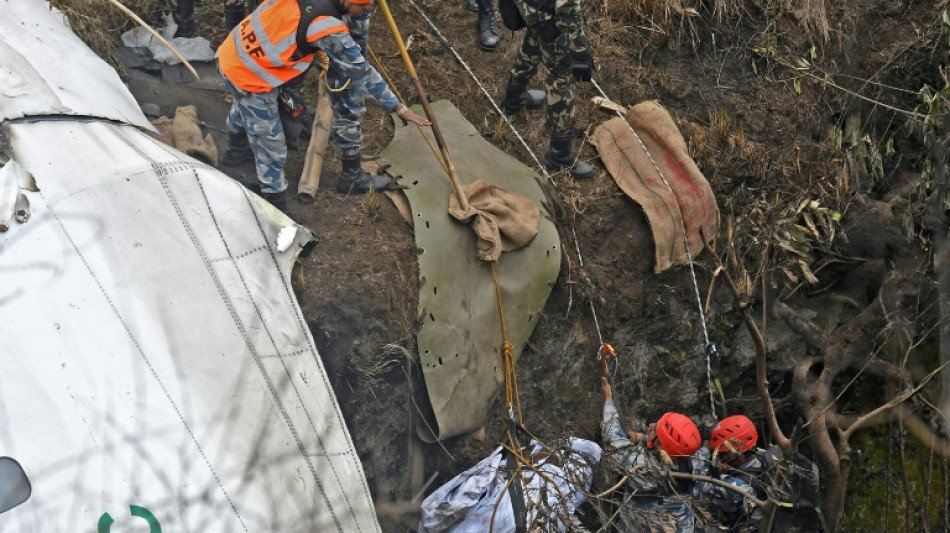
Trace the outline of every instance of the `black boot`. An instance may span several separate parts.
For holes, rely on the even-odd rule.
[[[272,193],[262,192],[260,196],[270,203],[276,208],[291,218],[291,214],[289,208],[286,190]]]
[[[559,171],[565,169],[570,169],[570,174],[573,179],[584,179],[592,177],[594,172],[593,167],[579,160],[572,147],[573,143],[574,135],[573,131],[564,134],[552,135],[550,143],[550,149],[542,158],[542,162],[547,169],[551,171]]]
[[[229,4],[227,2],[224,6],[224,15],[225,31],[229,32],[245,18],[246,14],[245,1],[241,1],[236,4]]]
[[[478,5],[476,1],[477,0],[466,0],[465,7],[467,9],[471,11],[478,11]]]
[[[245,131],[238,134],[229,133],[228,143],[223,154],[219,160],[219,165],[223,166],[234,167],[247,163],[254,162],[255,158]]]
[[[173,37],[191,38],[197,36],[197,30],[194,18],[179,18],[175,21],[178,25]]]
[[[525,85],[516,83],[509,80],[501,107],[503,112],[507,115],[512,115],[516,114],[523,109],[537,109],[544,105],[546,98],[546,92],[541,90],[528,90]]]
[[[493,3],[494,0],[476,0],[478,8],[478,39],[479,45],[483,50],[490,51],[494,50],[497,46],[499,42],[498,30]]]
[[[362,168],[362,160],[358,151],[354,154],[341,155],[342,165],[342,171],[337,184],[337,188],[338,192],[346,194],[363,194],[367,192],[371,189],[382,190],[389,188],[393,183],[386,175],[374,175],[364,171]]]
[[[178,0],[177,7],[173,17],[178,26],[173,37],[181,37],[190,38],[196,36],[196,26],[194,18],[194,0]]]

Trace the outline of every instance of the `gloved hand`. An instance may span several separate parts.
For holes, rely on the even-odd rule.
[[[574,53],[572,59],[572,72],[575,80],[581,82],[589,82],[592,80],[592,76],[595,66],[594,59],[589,50],[584,50],[584,51]]]

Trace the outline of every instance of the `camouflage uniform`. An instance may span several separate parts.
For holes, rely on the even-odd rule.
[[[516,5],[526,23],[526,32],[519,51],[510,71],[510,82],[524,86],[533,78],[542,62],[546,70],[545,87],[547,94],[547,124],[552,137],[572,132],[574,117],[574,81],[571,70],[573,54],[587,51],[587,46],[580,9],[579,0],[515,0]]]
[[[362,143],[361,120],[365,110],[365,99],[367,95],[377,101],[382,109],[390,111],[398,107],[398,100],[380,75],[365,59],[368,45],[370,10],[358,17],[344,15],[343,19],[350,30],[350,34],[332,34],[314,43],[329,55],[330,63],[326,81],[332,89],[339,89],[350,79],[350,85],[341,92],[328,91],[333,113],[331,132],[332,138],[343,156],[358,154]]]
[[[766,449],[755,448],[752,453],[745,456],[741,465],[725,469],[718,474],[720,479],[742,489],[748,494],[762,500],[769,498],[779,502],[772,526],[774,531],[794,531],[813,532],[823,528],[820,507],[820,479],[817,465],[798,452],[790,461],[783,461],[784,454],[779,446],[773,445]],[[736,493],[709,483],[697,483],[693,488],[697,503],[708,509],[727,526],[742,530],[757,531],[763,518],[762,510]],[[694,473],[710,472],[707,449],[702,457],[699,452],[693,457],[702,458],[694,467]]]
[[[254,154],[257,177],[263,193],[277,193],[285,190],[288,185],[284,175],[283,169],[287,154],[287,146],[278,110],[278,89],[260,93],[246,92],[236,87],[226,77],[222,75],[226,89],[232,94],[233,102],[226,119],[226,126],[230,134],[239,134],[245,131]]]
[[[363,54],[367,46],[370,11],[358,17],[343,15],[342,19],[351,33],[333,33],[310,43],[326,52],[330,60],[326,83],[334,90],[344,86],[349,79],[350,85],[341,92],[328,92],[333,112],[332,136],[343,156],[358,154],[362,142],[361,118],[365,111],[365,96],[375,99],[384,110],[390,111],[398,107],[398,100],[378,73],[366,60]],[[279,116],[278,101],[279,88],[259,93],[251,93],[236,88],[224,75],[226,88],[235,97],[227,119],[227,129],[232,135],[246,132],[255,156],[256,170],[263,193],[276,193],[286,189],[287,183],[283,169],[287,154],[286,140]]]
[[[705,509],[724,526],[731,528],[739,528],[757,531],[763,517],[761,508],[747,500],[739,493],[708,482],[697,481],[693,488],[693,495],[698,505]],[[710,449],[702,448],[693,456],[693,474],[717,478],[738,488],[750,496],[761,499],[765,496],[758,493],[744,476],[713,472],[710,463]],[[758,457],[754,456],[738,469],[749,476],[759,475],[766,469]]]
[[[657,453],[647,448],[644,443],[633,444],[628,438],[621,425],[618,411],[612,401],[606,401],[603,410],[602,435],[605,451],[609,450],[607,458],[611,465],[628,477],[624,502],[620,516],[620,530],[626,532],[660,531],[682,533],[704,532],[702,525],[697,519],[686,496],[678,495],[667,481],[661,461]]]

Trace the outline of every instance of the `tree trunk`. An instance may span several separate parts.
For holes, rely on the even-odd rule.
[[[947,148],[945,138],[934,142],[933,152],[935,192],[931,198],[931,212],[933,219],[934,269],[938,279],[938,295],[940,310],[940,363],[944,364],[950,361],[950,291],[950,244],[947,233],[947,219],[942,208],[943,199],[950,195],[950,185],[948,181],[947,170],[944,164]],[[950,420],[950,373],[950,369],[945,369],[942,374],[942,395],[940,407],[944,420]],[[943,436],[950,438],[950,424],[944,423],[942,428]]]

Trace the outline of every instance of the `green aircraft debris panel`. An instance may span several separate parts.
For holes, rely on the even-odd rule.
[[[492,404],[504,384],[503,337],[494,283],[489,264],[478,259],[475,234],[470,227],[451,218],[447,211],[449,196],[455,193],[447,174],[415,126],[396,126],[394,139],[381,155],[404,190],[411,206],[418,250],[420,290],[417,338],[419,356],[435,419],[420,423],[416,429],[422,439],[430,441],[467,433],[485,425]],[[531,334],[559,273],[561,257],[559,238],[534,171],[486,141],[451,103],[442,99],[431,105],[463,186],[480,179],[535,201],[542,211],[536,238],[523,249],[503,253],[496,266],[505,312],[506,326],[516,362]],[[436,143],[430,129],[425,129],[434,147]]]

